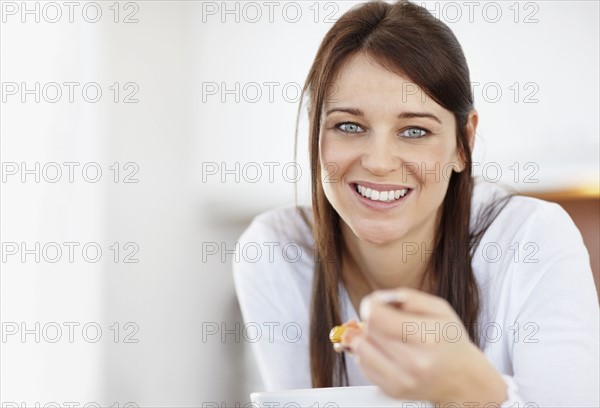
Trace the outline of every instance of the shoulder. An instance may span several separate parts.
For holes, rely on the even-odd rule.
[[[268,210],[254,217],[249,225],[237,241],[240,243],[250,243],[255,242],[259,243],[271,242],[275,242],[281,245],[299,245],[305,248],[309,248],[313,246],[314,242],[312,238],[312,212],[309,207],[301,206],[283,206]]]
[[[269,390],[289,388],[305,388],[310,386],[310,372],[309,361],[302,356],[308,351],[310,307],[310,297],[314,272],[314,262],[310,251],[312,235],[312,229],[303,218],[310,215],[308,208],[300,208],[290,206],[271,209],[255,216],[237,241],[233,267],[234,285],[243,319],[246,324],[257,325],[264,335],[252,344],[265,387]]]
[[[488,228],[479,240],[478,249],[475,253],[479,258],[480,264],[485,263],[488,268],[496,263],[490,260],[490,252],[484,248],[495,247],[493,259],[498,258],[514,269],[524,262],[526,251],[537,254],[543,258],[533,257],[529,260],[534,263],[543,264],[551,262],[559,254],[569,253],[574,256],[578,256],[589,262],[589,257],[580,232],[568,213],[559,204],[535,198],[519,195],[503,186],[478,180],[474,188],[472,201],[471,228],[475,230],[485,223],[483,217],[487,210],[493,207],[498,203]]]
[[[578,242],[583,243],[580,233],[568,213],[558,204],[535,198],[521,195],[506,186],[495,183],[490,183],[479,178],[475,180],[471,204],[471,228],[476,229],[482,222],[487,211],[493,214],[491,223],[485,235],[489,239],[495,237],[521,236],[526,235],[530,238],[554,241],[562,241],[562,236],[558,232],[563,231]]]
[[[481,288],[495,308],[501,303],[513,312],[508,315],[516,316],[524,307],[526,300],[541,297],[550,299],[561,296],[561,291],[578,292],[592,303],[596,294],[587,250],[580,232],[568,213],[558,204],[535,198],[517,195],[512,195],[499,212],[474,248],[473,257],[473,269]],[[501,186],[480,182],[474,190],[472,207],[479,211],[511,193]],[[472,220],[477,218],[475,214]]]
[[[481,295],[479,336],[486,356],[507,378],[511,377],[522,395],[528,395],[546,406],[591,406],[593,400],[597,407],[599,310],[598,298],[591,270],[588,253],[578,229],[566,211],[558,204],[529,197],[514,195],[504,206],[483,236],[473,255],[473,268]],[[501,187],[480,184],[473,196],[475,206],[488,205],[506,194]],[[568,397],[555,386],[562,382],[574,392]]]
[[[236,244],[236,254],[233,265],[234,281],[239,298],[244,298],[246,293],[251,293],[274,299],[279,297],[288,301],[295,301],[296,305],[308,304],[314,269],[314,241],[312,237],[312,228],[309,224],[312,220],[310,207],[285,206],[272,209],[255,216],[249,225],[239,238]]]

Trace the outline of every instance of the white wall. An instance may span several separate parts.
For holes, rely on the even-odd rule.
[[[103,357],[102,345],[109,337],[109,329],[105,322],[103,286],[107,253],[97,263],[87,262],[82,256],[82,247],[87,243],[95,243],[107,250],[104,183],[88,183],[82,181],[81,170],[85,163],[96,162],[104,166],[105,139],[102,129],[102,106],[85,103],[55,103],[35,102],[35,95],[28,95],[27,103],[21,103],[19,94],[11,98],[3,89],[1,111],[1,160],[3,164],[1,191],[1,239],[2,243],[1,304],[2,337],[1,350],[1,400],[3,404],[10,402],[32,406],[36,402],[63,401],[102,402],[104,376],[100,368]],[[99,78],[102,66],[94,50],[102,44],[102,36],[88,25],[79,24],[56,26],[1,23],[1,82],[26,82],[31,90],[36,82],[41,83],[71,81],[85,83]],[[25,183],[20,182],[21,172],[12,176],[13,162],[22,170],[21,163],[26,161],[28,169],[34,169],[36,162],[40,163],[40,169],[52,162],[59,163],[64,171],[62,181],[56,183],[36,182],[34,174],[27,175]],[[21,261],[21,251],[13,255],[13,243],[24,243],[27,249],[34,249],[37,242],[40,246],[37,264],[35,250]],[[62,162],[78,162],[72,183],[68,183],[67,167],[62,167]],[[54,263],[44,261],[58,256],[52,243],[57,243],[63,252],[60,260]],[[69,262],[68,248],[63,242],[76,242],[73,261]],[[96,324],[104,330],[103,335],[94,344]],[[90,322],[89,340],[83,337],[82,326]],[[49,164],[47,176],[53,179],[57,174]],[[62,330],[62,338],[55,343],[48,341],[58,337],[57,326]],[[33,331],[21,341],[22,328]],[[69,325],[74,328],[73,343],[69,341]],[[41,252],[45,245],[48,252]]]
[[[232,404],[245,401],[249,392],[262,387],[245,344],[228,335],[224,344],[217,335],[203,339],[203,329],[213,323],[233,328],[239,317],[231,280],[231,254],[203,255],[202,249],[214,243],[230,250],[250,218],[262,210],[294,201],[294,185],[280,171],[292,159],[296,107],[294,90],[302,84],[321,39],[331,23],[323,20],[332,11],[334,19],[356,2],[324,3],[277,3],[270,23],[267,3],[225,3],[232,14],[221,15],[225,2],[137,1],[136,23],[113,23],[112,2],[99,4],[104,14],[98,23],[87,23],[81,16],[82,2],[70,24],[66,15],[56,23],[10,15],[10,2],[2,2],[1,51],[1,82],[98,82],[104,95],[95,105],[81,100],[38,103],[2,92],[7,101],[1,105],[1,158],[6,181],[1,184],[1,235],[5,260],[1,264],[1,318],[6,341],[0,343],[2,364],[0,398],[2,403],[95,402],[103,406],[133,402],[140,406],[197,406],[208,402]],[[492,24],[493,8],[482,1],[470,23],[466,4],[457,1],[463,17],[456,23],[453,9],[438,2],[438,15],[452,27],[463,46],[470,65],[472,82],[480,82],[475,95],[480,121],[477,156],[493,178],[499,166],[504,182],[511,183],[516,161],[522,169],[514,186],[520,190],[543,189],[598,183],[598,2],[549,1],[520,3],[518,24],[510,2],[498,2],[503,18]],[[104,251],[99,263],[89,263],[79,256],[71,263],[64,257],[55,264],[7,254],[10,242],[67,242],[98,242]],[[52,162],[97,162],[104,171],[99,183],[85,182],[77,172],[73,184],[64,177],[57,183],[21,181],[19,175],[10,175],[10,162],[42,165]],[[22,343],[19,334],[7,336],[14,323],[26,322],[29,329],[36,323],[94,322],[103,328],[103,336],[96,344],[85,340],[78,331],[72,344],[65,336],[55,344],[46,341],[54,332],[46,332],[38,345],[29,334]],[[118,104],[113,101],[112,83],[136,83],[138,103],[122,103],[129,90],[121,90]],[[299,187],[301,201],[308,201],[305,133],[300,133],[302,179]],[[139,246],[138,263],[122,263],[127,241]],[[136,163],[138,183],[122,183],[123,176],[135,167],[122,169],[126,162]],[[499,83],[503,98],[492,103],[494,85],[488,85],[487,101],[480,92],[484,84]],[[119,263],[114,263],[110,246],[117,241],[121,246]],[[537,168],[537,183],[523,184],[524,176]],[[522,102],[530,89],[537,89],[537,103]],[[121,164],[119,183],[112,182],[114,161]],[[122,337],[115,343],[110,326],[117,321]],[[121,2],[119,20],[136,9]],[[123,336],[138,327],[133,343],[124,342]],[[521,91],[516,104],[510,85],[518,83]],[[538,23],[522,23],[524,17],[533,12]],[[223,82],[228,90],[239,84],[239,94],[223,93]],[[301,9],[302,17],[293,24],[295,4]],[[221,174],[222,164],[241,172]],[[263,16],[252,24],[256,4]],[[266,82],[275,89],[272,102]],[[263,176],[253,183],[257,167]],[[253,104],[258,89],[263,96]],[[269,166],[276,171],[269,180]],[[538,88],[523,88],[527,82]]]

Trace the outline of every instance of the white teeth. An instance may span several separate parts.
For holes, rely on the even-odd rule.
[[[357,188],[360,194],[372,200],[377,201],[387,202],[394,201],[406,195],[409,189],[386,191],[381,192],[379,191],[370,189],[363,186],[357,185]]]

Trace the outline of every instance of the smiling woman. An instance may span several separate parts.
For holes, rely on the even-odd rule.
[[[478,119],[470,86],[469,70],[461,47],[450,29],[425,10],[405,0],[391,4],[377,1],[358,6],[341,17],[324,37],[303,89],[308,97],[312,208],[279,208],[256,217],[239,241],[297,243],[309,253],[314,241],[314,254],[290,262],[284,258],[236,264],[233,276],[245,321],[266,324],[295,322],[304,334],[291,343],[284,335],[255,342],[254,348],[267,389],[376,384],[389,395],[399,398],[458,404],[526,404],[585,407],[598,405],[598,302],[587,253],[579,232],[562,207],[545,201],[510,194],[498,186],[472,178],[471,159]],[[332,327],[360,318],[364,321],[334,349],[328,339]]]
[[[325,168],[324,177],[330,180],[334,178],[348,182],[323,183],[323,189],[328,200],[353,233],[344,236],[355,236],[356,240],[382,244],[386,243],[421,242],[428,236],[432,237],[439,210],[450,180],[435,171],[436,167],[450,168],[458,173],[466,167],[457,147],[454,115],[425,94],[408,94],[404,91],[410,82],[380,65],[363,51],[350,58],[334,82],[337,84],[336,103],[325,103],[326,116],[323,122],[319,140],[321,163],[336,163],[336,166]],[[478,118],[474,110],[467,125],[472,130]],[[375,275],[390,276],[389,272],[379,269]],[[419,168],[433,170],[429,172],[420,172]],[[423,271],[412,270],[415,274],[422,275]],[[400,184],[385,184],[386,181],[394,181]],[[402,271],[393,275],[408,276]]]

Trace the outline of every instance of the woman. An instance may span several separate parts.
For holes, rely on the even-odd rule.
[[[242,248],[250,244],[286,249],[233,265],[236,288],[245,322],[263,328],[261,338],[252,340],[260,371],[267,389],[278,389],[377,384],[388,395],[408,400],[426,400],[439,403],[480,404],[587,407],[598,406],[598,302],[587,252],[579,232],[562,207],[545,201],[510,195],[496,185],[473,180],[470,166],[478,115],[473,105],[468,66],[459,43],[448,27],[417,5],[404,1],[391,4],[374,1],[348,11],[326,34],[309,73],[304,89],[309,98],[312,209],[279,208],[257,216],[239,240]],[[347,353],[336,353],[327,336],[334,325],[362,318],[365,324],[343,348]]]

